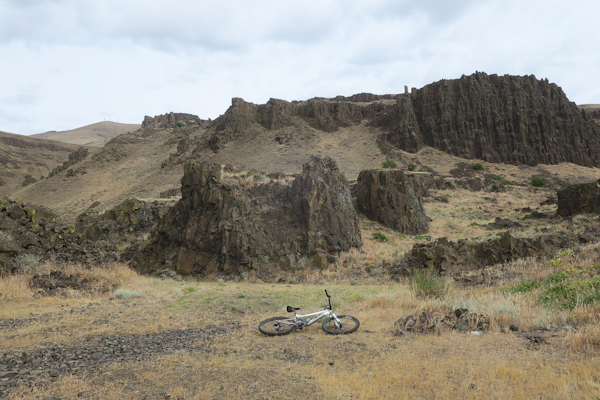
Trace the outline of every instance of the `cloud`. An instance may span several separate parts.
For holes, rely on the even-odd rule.
[[[296,101],[318,96],[350,95],[359,92],[402,93],[405,85],[416,88],[441,79],[453,79],[476,70],[501,74],[534,74],[539,78],[548,78],[562,86],[572,101],[600,103],[600,88],[593,84],[600,62],[600,38],[594,17],[600,13],[600,3],[594,0],[580,0],[575,4],[549,0],[542,5],[532,0],[383,0],[257,1],[225,0],[217,2],[182,0],[0,0],[0,111],[0,129],[26,133],[68,129],[107,119],[139,123],[144,116],[180,111],[215,118],[229,107],[231,96],[262,103],[273,97]]]

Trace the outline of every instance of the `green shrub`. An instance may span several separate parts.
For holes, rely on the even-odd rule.
[[[185,124],[181,122],[178,122],[174,125],[178,128],[180,128],[185,126]]]
[[[564,271],[558,274],[563,274],[563,276],[553,277],[549,278],[543,291],[540,300],[542,304],[559,308],[565,310],[573,310],[577,305],[584,306],[600,302],[600,275],[590,280],[581,280],[576,278],[575,274],[569,273],[572,271]]]
[[[408,164],[407,169],[409,171],[415,171],[417,167],[417,166],[418,165],[410,163],[412,164]]]
[[[448,290],[448,286],[443,278],[437,275],[434,269],[432,268],[426,270],[413,270],[409,277],[411,285],[411,290],[414,296],[418,298],[441,298],[445,296]]]
[[[379,147],[380,150],[382,154],[387,155],[388,155],[389,151],[383,147]]]
[[[511,293],[524,293],[529,292],[541,286],[541,283],[532,281],[522,281],[520,284],[510,287],[508,291]]]
[[[374,238],[379,241],[383,242],[387,242],[389,239],[384,234],[377,232],[372,234],[373,238]]]
[[[538,165],[539,163],[537,159],[533,159],[529,161],[529,165],[533,167]]]
[[[528,281],[524,281],[517,285],[509,288],[507,292],[514,293],[524,293],[539,289],[539,302],[546,306],[566,310],[572,310],[579,306],[584,306],[600,303],[600,274],[590,279],[581,278],[582,270],[571,269],[552,274],[547,278],[540,282]]]
[[[383,168],[396,168],[397,164],[392,160],[388,160],[383,163]]]
[[[532,177],[531,180],[531,185],[535,187],[545,187],[546,185],[546,181],[544,178],[540,177]]]
[[[482,163],[476,163],[471,167],[476,170],[481,171],[485,170],[484,165],[483,167]]]
[[[503,182],[504,181],[502,177],[493,175],[494,176],[489,177],[493,180],[499,181]]]
[[[413,238],[416,240],[427,240],[429,241],[433,238],[432,237],[431,235],[417,235]]]
[[[114,292],[114,297],[117,298],[121,299],[132,298],[138,298],[142,296],[144,292],[140,291],[134,291],[122,289],[118,290]]]

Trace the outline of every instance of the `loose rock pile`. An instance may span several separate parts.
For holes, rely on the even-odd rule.
[[[85,278],[81,279],[80,275],[74,274],[67,274],[61,271],[54,270],[48,274],[35,274],[29,282],[29,286],[36,289],[40,289],[37,294],[39,296],[54,296],[63,294],[68,289],[91,293],[106,293],[116,289],[116,285],[110,284],[107,280],[92,282]]]
[[[492,321],[489,317],[471,312],[466,309],[456,309],[454,312],[443,317],[436,316],[424,311],[415,317],[411,315],[401,318],[394,323],[395,329],[391,332],[395,336],[407,337],[411,334],[422,334],[439,332],[444,329],[452,329],[461,332],[480,332],[489,328]]]
[[[167,354],[182,350],[208,352],[213,339],[226,335],[239,328],[239,323],[233,322],[226,326],[212,326],[179,330],[167,330],[159,333],[122,336],[111,336],[99,338],[85,343],[72,346],[55,345],[31,352],[23,352],[19,354],[3,354],[0,358],[0,398],[19,385],[37,385],[44,382],[54,381],[66,375],[80,375],[93,373],[106,370],[107,366],[114,363],[126,363],[132,361],[142,361],[157,355]]]
[[[94,264],[117,260],[119,256],[114,245],[106,242],[96,242],[85,239],[82,235],[73,228],[61,222],[52,211],[42,206],[13,201],[0,196],[0,275],[28,272],[37,266],[39,262],[51,257],[57,261],[66,262],[82,262]]]

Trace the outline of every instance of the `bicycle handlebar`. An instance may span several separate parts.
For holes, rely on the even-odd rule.
[[[325,290],[326,296],[328,299],[329,304],[329,308],[330,310],[332,309],[331,302],[331,297],[327,291],[328,290]]]

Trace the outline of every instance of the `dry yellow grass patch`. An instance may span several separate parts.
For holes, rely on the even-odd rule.
[[[245,282],[211,282],[160,280],[133,275],[131,288],[144,290],[143,298],[112,300],[105,298],[14,299],[2,301],[2,312],[11,308],[11,315],[26,317],[29,311],[43,309],[56,317],[43,323],[10,330],[11,340],[4,331],[2,351],[20,351],[53,343],[68,345],[96,335],[108,336],[160,331],[238,322],[241,328],[212,341],[208,351],[159,354],[147,361],[111,365],[95,376],[67,377],[33,392],[25,387],[11,394],[10,399],[78,396],[79,392],[90,398],[117,399],[163,398],[168,393],[173,399],[260,398],[278,398],[290,393],[303,398],[347,399],[446,398],[589,398],[599,393],[598,348],[600,331],[592,325],[570,334],[560,334],[547,345],[532,346],[517,333],[501,333],[497,327],[481,336],[442,331],[440,335],[414,336],[408,339],[394,337],[391,332],[397,318],[425,311],[441,316],[457,307],[467,307],[476,312],[493,316],[505,323],[516,323],[522,330],[536,327],[534,319],[546,313],[533,299],[518,295],[506,295],[488,288],[461,289],[454,286],[443,299],[416,300],[407,285],[356,285],[329,283],[325,286],[304,284],[252,284]],[[319,323],[283,337],[265,337],[256,330],[262,319],[278,315],[286,316],[285,305],[300,307],[306,313],[319,310],[326,304],[324,288],[332,293],[335,312],[356,316],[362,322],[359,331],[348,336],[330,336],[321,331]],[[592,322],[596,309],[561,315]],[[85,308],[85,312],[68,313],[77,307]],[[57,327],[57,333],[45,332],[49,327]],[[116,322],[99,325],[104,320]]]

